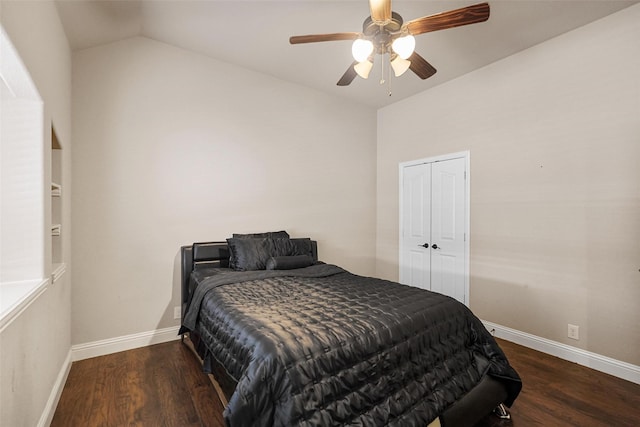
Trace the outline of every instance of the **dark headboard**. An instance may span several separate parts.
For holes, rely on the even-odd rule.
[[[181,295],[184,313],[184,306],[187,302],[189,293],[188,289],[191,272],[199,268],[214,267],[224,268],[229,266],[229,249],[226,241],[223,242],[206,242],[194,243],[191,245],[181,247]]]
[[[229,250],[226,240],[219,242],[206,242],[194,243],[190,246],[181,246],[181,294],[182,310],[184,315],[185,306],[189,298],[189,282],[192,271],[202,268],[227,268],[229,265]],[[313,240],[311,241],[313,256],[314,260],[318,261],[317,242]]]

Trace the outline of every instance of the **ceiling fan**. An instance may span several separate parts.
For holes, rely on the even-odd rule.
[[[396,76],[401,76],[408,68],[423,80],[436,74],[436,69],[414,50],[415,46],[415,40],[413,36],[421,34],[485,21],[489,18],[490,8],[488,3],[482,3],[415,19],[405,23],[399,14],[391,11],[391,0],[369,0],[371,15],[364,20],[362,32],[350,32],[323,34],[292,36],[289,40],[291,44],[298,44],[330,41],[353,40],[352,51],[355,60],[336,84],[340,86],[347,86],[354,80],[356,75],[367,79],[372,68],[375,55],[389,55],[390,64]]]

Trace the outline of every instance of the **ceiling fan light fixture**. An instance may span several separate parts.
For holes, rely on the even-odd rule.
[[[385,58],[381,62],[381,83],[385,83],[385,74],[390,76],[392,67],[396,76],[400,76],[409,69],[423,80],[432,76],[438,71],[415,51],[416,44],[414,36],[426,33],[464,26],[487,21],[490,15],[490,5],[486,2],[425,16],[405,22],[399,14],[391,10],[392,0],[369,0],[370,16],[365,19],[362,25],[362,32],[348,32],[294,36],[289,38],[290,44],[296,44],[348,40],[352,41],[352,54],[355,59],[349,66],[337,83],[338,86],[348,86],[358,75],[365,79],[369,76],[376,54]]]
[[[409,58],[414,51],[416,42],[414,36],[408,33],[408,35],[401,37],[395,39],[392,44],[392,48],[395,53],[401,58],[405,60]]]
[[[364,79],[367,79],[373,67],[373,63],[367,59],[367,60],[362,61],[355,65],[354,69],[359,76]]]
[[[405,73],[409,68],[412,62],[397,55],[394,56],[396,57],[391,60],[391,66],[393,70],[396,77],[398,77]]]
[[[361,63],[364,61],[366,61],[373,51],[374,47],[372,42],[365,39],[360,38],[353,41],[352,47],[352,54],[355,60]]]

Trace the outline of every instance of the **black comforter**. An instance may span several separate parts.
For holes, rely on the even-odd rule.
[[[520,379],[481,322],[463,305],[450,297],[383,280],[358,276],[332,265],[321,264],[297,270],[244,272],[221,271],[200,280],[183,323],[184,328],[197,331],[208,346],[206,358],[215,358],[238,383],[223,415],[229,426],[329,426],[333,425],[392,426],[425,426],[470,390],[487,374],[506,383],[509,393],[506,403],[510,405],[521,389]]]

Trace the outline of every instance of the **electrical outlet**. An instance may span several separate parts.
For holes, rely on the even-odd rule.
[[[174,309],[174,319],[180,319],[181,317],[181,307],[179,306],[175,306]]]
[[[579,340],[579,326],[570,324],[568,324],[568,338]]]

